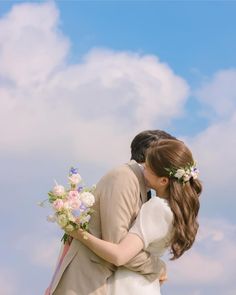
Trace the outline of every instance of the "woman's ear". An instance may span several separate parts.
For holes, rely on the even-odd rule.
[[[162,177],[161,182],[161,183],[163,186],[167,186],[169,183],[169,178],[167,177]]]

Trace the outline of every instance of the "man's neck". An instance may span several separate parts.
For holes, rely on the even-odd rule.
[[[151,188],[147,186],[146,180],[144,176],[144,163],[138,163],[139,166],[143,175],[144,180],[147,192],[148,192],[152,189]]]

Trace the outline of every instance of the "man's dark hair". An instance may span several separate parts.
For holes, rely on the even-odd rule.
[[[152,143],[157,142],[161,139],[177,139],[164,131],[160,130],[147,130],[140,133],[135,136],[131,143],[131,159],[132,159],[139,163],[145,162],[145,158],[146,150],[150,147]]]

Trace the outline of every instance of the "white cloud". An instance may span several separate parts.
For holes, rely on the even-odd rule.
[[[60,242],[60,238],[56,237],[55,234],[53,235],[51,230],[51,235],[47,234],[48,235],[41,235],[39,236],[32,233],[26,234],[19,237],[16,246],[16,250],[22,252],[28,259],[31,264],[38,267],[48,268],[54,270],[59,255],[61,243]]]
[[[16,85],[20,87],[30,85],[36,85],[41,82],[46,82],[49,77],[58,67],[62,65],[69,48],[69,42],[58,30],[58,21],[59,13],[53,3],[48,4],[22,4],[13,7],[11,11],[0,20],[0,77],[14,86]]]
[[[0,21],[0,36],[4,37],[1,45],[3,49],[0,53],[1,76],[0,91],[0,100],[2,107],[0,113],[1,123],[0,131],[6,135],[0,139],[1,150],[12,152],[27,153],[31,151],[39,151],[55,152],[61,155],[71,154],[82,159],[87,159],[94,162],[103,163],[113,162],[114,165],[127,160],[130,139],[140,130],[150,128],[155,124],[159,129],[169,124],[172,119],[181,115],[188,95],[188,85],[182,78],[173,73],[172,69],[153,55],[140,55],[130,52],[116,52],[105,49],[94,49],[84,56],[80,64],[70,65],[66,64],[66,58],[69,53],[68,41],[58,30],[58,12],[54,4],[46,4],[28,4],[17,6]]]
[[[235,271],[236,255],[235,236],[236,238],[236,226],[223,219],[214,219],[204,218],[200,220],[200,230],[194,247],[183,255],[183,257],[176,261],[170,262],[168,267],[170,280],[174,285],[184,285],[202,286],[206,285],[210,287],[213,283],[215,287],[219,286],[227,286],[230,288],[233,284],[236,273]]]
[[[212,115],[213,118],[217,117],[218,118],[226,118],[226,119],[230,116],[234,114],[236,107],[236,69],[228,69],[226,70],[222,70],[215,73],[210,79],[206,80],[204,84],[196,92],[197,96],[203,104],[205,106],[209,106],[208,111],[211,113],[213,109],[215,111]]]
[[[12,271],[11,271],[4,269],[0,269],[0,286],[1,294],[8,295],[14,295],[18,294],[16,293],[18,285],[18,284],[15,278],[16,276],[16,274]]]
[[[212,119],[210,125],[196,136],[186,140],[190,143],[201,170],[201,177],[204,182],[204,195],[208,198],[222,198],[222,202],[226,199],[233,199],[236,191],[234,184],[233,186],[235,176],[236,158],[235,148],[236,144],[236,69],[220,70],[207,80],[195,93],[202,104],[202,108]]]
[[[236,293],[236,289],[235,288],[231,290],[225,292],[226,295],[235,295]]]
[[[199,290],[191,290],[191,295],[202,295],[205,293],[203,293]],[[183,293],[182,289],[180,294],[183,295],[190,295],[190,291],[186,292],[188,293]]]
[[[80,160],[114,165],[127,160],[129,153],[129,143],[136,132],[148,128],[165,128],[172,119],[182,115],[189,90],[186,82],[174,73],[170,67],[152,55],[141,55],[130,52],[117,52],[105,49],[93,49],[82,58],[80,64],[70,65],[65,62],[69,54],[70,41],[59,31],[59,12],[53,3],[43,4],[23,4],[15,6],[0,22],[0,132],[5,135],[0,137],[0,148],[2,152],[14,153],[18,155],[33,153],[37,155],[45,153],[49,159],[50,154],[56,154],[61,162],[63,157],[75,157]],[[199,162],[202,176],[204,180],[208,195],[228,197],[230,191],[233,197],[234,186],[227,185],[234,183],[236,160],[234,148],[236,143],[235,131],[235,70],[220,71],[197,92],[200,101],[214,111],[214,115],[218,120],[194,138],[190,138],[189,141]],[[234,226],[224,221],[206,219],[195,248],[178,261],[169,263],[169,271],[170,281],[177,285],[196,284],[203,286],[209,284],[225,284],[234,292],[232,285],[235,275],[235,231]],[[53,268],[59,251],[57,237],[30,234],[19,238],[17,249],[27,257],[33,266]],[[7,280],[0,278],[0,290],[9,295],[15,291],[5,284]],[[197,287],[194,294],[203,294]]]
[[[176,284],[185,285],[192,285],[210,283],[214,282],[223,275],[224,269],[221,263],[210,258],[206,255],[201,254],[196,251],[192,250],[192,251],[181,258],[181,260],[177,262],[170,263],[169,269],[170,275],[170,280]]]
[[[199,165],[201,172],[201,176],[204,181],[205,191],[208,197],[221,197],[223,198],[234,197],[235,188],[232,184],[234,183],[236,162],[236,155],[235,151],[236,141],[236,112],[230,119],[213,124],[194,138],[188,140],[189,141]]]
[[[205,241],[218,242],[225,242],[225,239],[232,239],[236,237],[236,225],[228,222],[224,219],[217,219],[201,218],[200,223],[200,230],[197,237],[197,241],[201,243],[205,243]]]

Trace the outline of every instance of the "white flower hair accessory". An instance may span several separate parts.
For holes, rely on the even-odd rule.
[[[199,172],[195,161],[194,163],[190,164],[183,168],[177,168],[179,169],[173,168],[165,168],[166,172],[167,170],[169,174],[169,177],[178,179],[179,182],[184,183],[188,182],[191,178],[196,179],[198,178]]]

